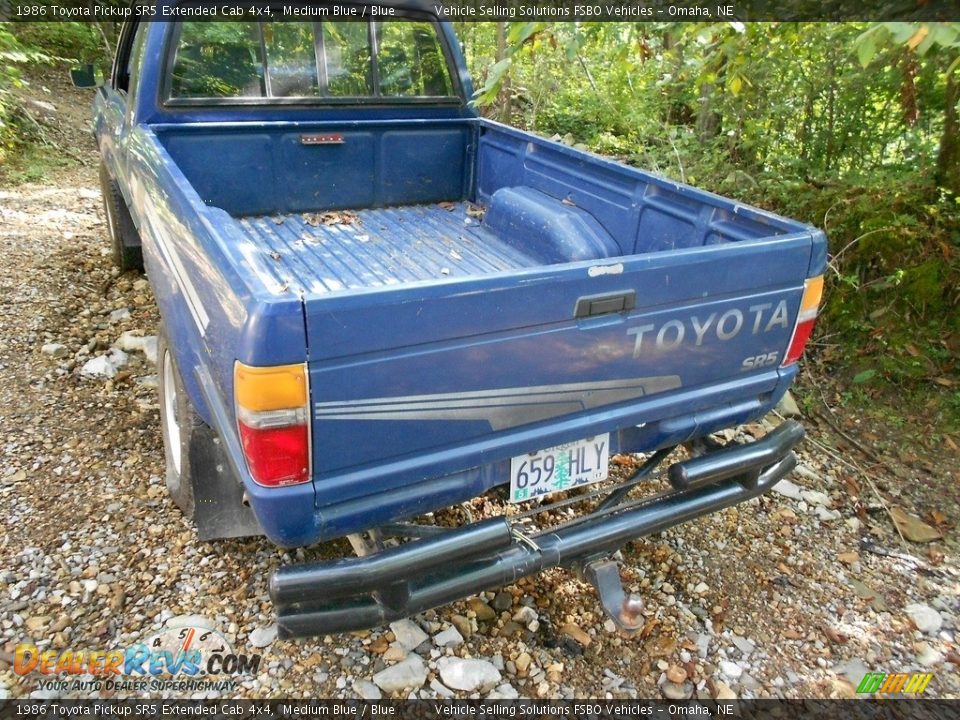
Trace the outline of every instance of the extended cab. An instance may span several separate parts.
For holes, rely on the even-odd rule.
[[[372,627],[558,565],[576,568],[597,587],[603,606],[623,628],[636,625],[636,604],[623,592],[612,554],[630,540],[758,496],[791,471],[803,428],[789,421],[756,442],[719,448],[709,435],[768,414],[789,386],[817,314],[827,253],[820,230],[479,117],[470,103],[471,82],[452,28],[423,3],[396,3],[394,20],[341,22],[332,14],[285,22],[130,22],[124,27],[111,79],[95,96],[95,122],[114,257],[122,269],[146,268],[163,320],[159,357],[161,419],[170,493],[205,539],[262,533],[279,546],[294,547],[349,535],[360,557],[280,567],[269,583],[283,636]],[[501,516],[474,521],[469,512],[440,512],[485,494],[508,509]],[[610,472],[615,454],[646,454],[633,476]]]

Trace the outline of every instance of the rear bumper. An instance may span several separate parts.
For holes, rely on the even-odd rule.
[[[305,636],[371,628],[504,584],[551,567],[575,565],[612,552],[632,540],[708,514],[761,495],[790,473],[797,463],[792,448],[804,437],[803,427],[790,420],[757,442],[725,448],[671,466],[667,474],[674,491],[648,500],[606,505],[572,523],[522,539],[506,517],[471,524],[363,557],[285,566],[272,573],[269,592],[277,611],[281,637]]]

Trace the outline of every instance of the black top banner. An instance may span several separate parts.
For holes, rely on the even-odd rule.
[[[791,22],[892,21],[960,21],[960,0],[596,0],[412,0],[383,0],[378,3],[314,0],[183,0],[175,5],[148,1],[131,3],[120,0],[0,0],[0,21],[29,22],[74,21],[176,20],[239,21],[243,20],[302,21],[308,17],[345,19],[342,13],[336,17],[333,8],[351,4],[379,11],[363,13],[365,18],[386,19],[403,18],[395,12],[402,9],[418,9],[446,20],[463,22],[504,21],[580,21],[663,22],[782,21]]]

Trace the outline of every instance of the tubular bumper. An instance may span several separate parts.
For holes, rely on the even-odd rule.
[[[555,566],[570,566],[613,552],[630,541],[762,495],[793,470],[797,461],[791,449],[804,437],[803,427],[789,420],[763,438],[751,444],[729,447],[670,466],[667,476],[675,491],[651,500],[602,508],[572,523],[525,538],[515,533],[508,518],[490,519],[378,552],[372,555],[281,567],[270,577],[270,594],[277,611],[280,637],[306,636],[371,628],[435,607]]]

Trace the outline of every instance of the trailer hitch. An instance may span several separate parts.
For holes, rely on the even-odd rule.
[[[643,600],[637,594],[625,592],[620,575],[618,562],[612,558],[597,558],[586,563],[580,571],[582,575],[597,591],[602,607],[618,628],[625,631],[634,631],[643,626],[644,619],[641,613],[644,606]]]

